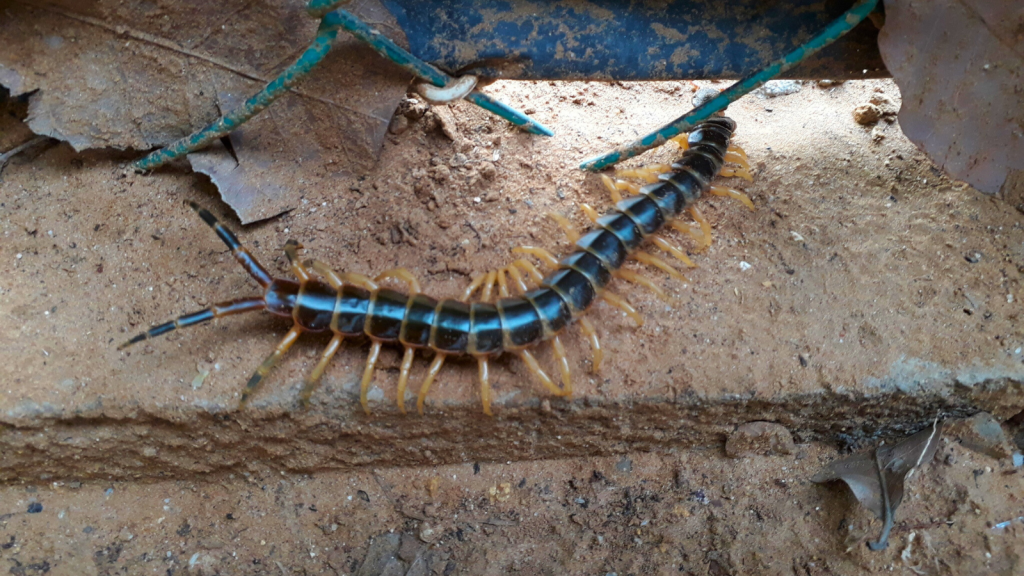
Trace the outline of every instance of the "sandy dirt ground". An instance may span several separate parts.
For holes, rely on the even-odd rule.
[[[616,309],[600,303],[592,314],[607,355],[600,374],[592,374],[588,341],[575,329],[564,337],[576,388],[572,399],[550,398],[516,359],[501,359],[492,369],[496,419],[481,418],[475,362],[450,362],[428,396],[425,418],[402,416],[395,405],[400,349],[384,349],[368,396],[374,415],[364,416],[357,401],[367,346],[346,342],[327,371],[308,411],[297,409],[298,390],[327,341],[321,336],[302,337],[244,411],[236,410],[242,385],[287,329],[287,322],[260,314],[229,318],[117,351],[116,344],[147,327],[218,301],[255,294],[255,285],[183,201],[198,201],[240,228],[207,180],[179,165],[141,176],[127,169],[128,154],[76,153],[53,145],[13,159],[3,174],[2,347],[4,392],[0,420],[12,428],[0,441],[6,447],[1,476],[52,474],[143,476],[189,475],[263,462],[299,471],[349,465],[413,465],[615,454],[630,449],[715,444],[735,425],[756,419],[780,422],[801,439],[865,439],[917,430],[941,411],[964,414],[983,409],[1004,420],[1019,412],[1024,338],[1019,321],[1024,234],[1017,209],[946,179],[900,134],[897,123],[857,124],[851,112],[874,97],[898,104],[898,90],[889,82],[867,81],[822,87],[811,83],[797,93],[766,99],[754,95],[729,108],[739,127],[736,139],[753,162],[754,182],[722,178],[753,197],[755,213],[732,200],[711,197],[700,204],[713,226],[714,244],[705,251],[673,231],[665,237],[687,250],[699,267],[688,271],[689,284],[631,263],[676,299],[670,307],[645,288],[619,287],[647,320],[640,329]],[[414,122],[401,115],[374,171],[360,178],[343,178],[314,163],[295,163],[295,186],[304,196],[297,211],[238,231],[240,237],[275,274],[289,275],[281,246],[291,237],[338,270],[372,275],[397,266],[409,268],[435,296],[457,296],[473,276],[510,260],[513,246],[536,243],[563,254],[569,247],[545,213],[557,212],[585,224],[577,204],[610,205],[598,179],[576,169],[578,163],[686,110],[693,85],[676,84],[494,84],[487,89],[555,128],[555,138],[532,137],[465,103],[433,109]],[[428,361],[418,357],[404,402],[411,409]],[[628,165],[671,160],[677,152],[668,145]],[[549,347],[539,348],[540,361],[553,372]]]
[[[671,308],[640,287],[620,289],[648,319],[641,329],[604,304],[592,313],[609,356],[599,375],[591,375],[587,341],[575,332],[566,339],[577,389],[573,400],[548,398],[516,360],[495,367],[496,418],[480,415],[473,363],[453,363],[431,394],[424,418],[401,416],[394,403],[400,352],[384,352],[371,393],[372,418],[363,416],[356,400],[366,347],[358,342],[343,346],[306,413],[295,409],[297,390],[327,340],[305,337],[268,380],[247,412],[235,410],[242,384],[288,327],[263,315],[232,318],[118,352],[117,343],[148,326],[217,301],[255,293],[254,285],[183,202],[194,199],[240,228],[207,180],[181,165],[138,176],[125,167],[134,154],[75,153],[63,145],[44,146],[12,159],[0,179],[2,222],[0,458],[0,564],[15,574],[67,573],[588,574],[858,574],[896,571],[921,574],[1022,573],[1020,470],[948,442],[912,485],[889,550],[871,554],[862,543],[880,528],[840,488],[811,485],[807,479],[842,448],[919,429],[939,412],[966,414],[983,408],[1004,421],[1021,411],[1024,333],[1019,322],[1024,245],[1020,211],[945,178],[885,119],[866,127],[853,121],[853,108],[881,95],[898,105],[898,91],[889,81],[867,81],[825,86],[809,83],[796,93],[769,99],[752,96],[729,108],[754,168],[754,182],[723,180],[752,196],[758,211],[715,197],[701,205],[714,227],[715,245],[703,252],[682,236],[668,235],[698,262],[687,284],[645,271],[678,301]],[[396,120],[377,169],[361,178],[337,177],[326,168],[295,165],[302,208],[239,231],[239,236],[275,274],[288,274],[281,245],[291,237],[337,269],[371,275],[398,265],[412,270],[434,296],[456,296],[472,276],[509,260],[512,246],[535,243],[563,253],[569,248],[544,212],[557,211],[584,225],[577,203],[610,204],[596,177],[576,170],[578,163],[687,110],[692,85],[673,84],[497,83],[486,90],[534,115],[558,132],[551,140],[524,135],[463,103]],[[722,442],[734,425],[752,420],[780,421],[803,443],[795,455],[731,460],[721,456]],[[16,109],[5,117],[2,145],[18,143]],[[627,165],[671,160],[669,145]],[[419,358],[412,380],[421,378],[427,362]]]
[[[795,455],[728,459],[717,450],[627,454],[615,457],[371,470],[300,475],[269,469],[167,482],[55,481],[28,480],[0,489],[0,567],[13,575],[172,574],[316,574],[373,576],[478,575],[765,575],[810,576],[879,574],[946,575],[988,574],[1009,576],[1024,573],[1024,508],[1021,470],[944,440],[936,456],[911,481],[887,550],[872,552],[865,543],[877,537],[881,524],[856,504],[843,486],[809,484],[808,478],[836,455],[833,449],[812,445],[797,446]]]

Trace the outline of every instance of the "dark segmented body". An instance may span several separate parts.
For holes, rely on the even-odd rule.
[[[544,340],[552,340],[557,349],[562,345],[555,338],[567,325],[579,319],[598,299],[615,274],[639,245],[681,214],[710,189],[710,181],[721,171],[736,122],[726,118],[712,118],[697,126],[688,136],[688,149],[658,182],[642,187],[638,195],[619,201],[610,213],[596,219],[596,227],[578,239],[574,251],[559,261],[555,271],[542,279],[538,288],[516,297],[500,299],[494,303],[432,298],[422,294],[407,294],[379,287],[367,278],[351,283],[324,267],[316,268],[329,282],[313,279],[296,259],[297,242],[289,241],[284,248],[300,281],[273,278],[213,215],[193,203],[193,208],[214,229],[246,271],[264,288],[263,296],[224,302],[154,327],[126,342],[125,346],[180,328],[228,315],[263,309],[275,315],[294,319],[292,330],[251,378],[242,397],[242,404],[277,360],[291,345],[300,332],[333,332],[335,337],[304,390],[305,398],[342,338],[366,335],[374,341],[363,383],[363,406],[367,386],[381,342],[401,344],[408,350],[403,372],[406,376],[413,348],[430,348],[438,354],[430,373],[435,374],[446,355],[473,355],[481,364],[481,385],[486,388],[486,358],[506,352],[519,352],[529,362],[535,362],[526,350]],[[421,389],[419,407],[432,379],[432,374]],[[485,398],[485,412],[489,413],[489,399]]]
[[[416,348],[428,348],[447,354],[493,355],[525,349],[551,337],[587,310],[635,248],[694,203],[707,189],[721,167],[735,123],[729,118],[714,118],[699,125],[689,134],[689,148],[660,182],[642,187],[640,195],[619,201],[613,211],[599,219],[597,227],[578,239],[575,250],[559,262],[559,269],[544,278],[539,288],[517,297],[499,299],[496,304],[468,303],[453,299],[437,300],[421,294],[412,297],[390,289],[371,291],[346,284],[339,293],[330,286],[313,279],[303,284],[276,279],[267,292],[267,311],[292,318],[305,332],[331,331],[346,336],[365,335],[383,342],[397,343]]]

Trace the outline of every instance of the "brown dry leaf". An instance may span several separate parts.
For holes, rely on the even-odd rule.
[[[200,2],[170,0],[154,3],[147,0],[68,0],[55,4],[8,3],[0,11],[0,81],[14,96],[32,92],[27,123],[35,133],[67,141],[76,149],[103,148],[146,150],[165,145],[210,123],[264,86],[311,44],[318,22],[304,14],[304,0]],[[230,137],[237,160],[219,145],[191,157],[195,169],[209,174],[244,223],[267,218],[296,206],[304,184],[310,185],[318,179],[363,172],[374,164],[391,117],[408,84],[409,76],[354,39],[342,33],[328,57],[309,77]],[[356,0],[348,8],[400,43],[406,41],[390,13],[376,0]]]
[[[880,52],[901,91],[903,104],[898,118],[903,132],[949,174],[970,184],[982,192],[993,194],[999,192],[1013,172],[1024,170],[1024,3],[1004,0],[885,0],[886,22],[879,36]]]
[[[811,479],[815,484],[838,480],[845,482],[861,504],[885,522],[879,541],[868,543],[872,550],[884,549],[887,545],[888,535],[892,528],[896,510],[902,501],[905,483],[919,466],[930,461],[935,455],[941,435],[942,421],[936,420],[933,425],[892,446],[881,445],[871,452],[860,453],[832,462]]]

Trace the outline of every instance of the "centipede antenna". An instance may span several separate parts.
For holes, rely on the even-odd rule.
[[[122,350],[136,343],[162,335],[174,330],[206,322],[213,319],[258,310],[266,309],[266,304],[262,297],[252,297],[218,303],[199,311],[183,315],[174,320],[155,326],[144,332],[137,335],[118,346],[117,350]]]
[[[214,215],[194,202],[188,201],[189,205],[202,219],[208,225],[212,228],[232,252],[234,257],[245,270],[252,277],[264,288],[270,287],[273,278],[246,249],[232,232],[222,225]]]
[[[271,354],[262,363],[253,374],[243,390],[239,406],[240,410],[245,407],[249,399],[257,390],[261,382],[275,365],[278,361],[290,348],[297,340],[301,333],[301,329],[298,325],[294,325],[289,331]]]

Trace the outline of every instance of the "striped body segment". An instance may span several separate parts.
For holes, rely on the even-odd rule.
[[[307,401],[314,385],[343,339],[365,336],[371,341],[371,350],[363,380],[363,407],[369,411],[365,396],[381,344],[401,345],[407,351],[399,386],[399,408],[404,412],[404,389],[415,349],[431,349],[436,356],[421,390],[418,404],[422,412],[423,400],[437,372],[448,355],[469,355],[478,359],[485,412],[490,413],[487,359],[506,352],[518,353],[549,390],[563,396],[568,388],[568,364],[560,357],[558,335],[588,312],[599,298],[613,299],[606,289],[613,279],[628,274],[620,270],[629,257],[635,256],[639,246],[685,212],[711,187],[711,182],[724,166],[735,122],[721,117],[707,120],[689,134],[687,151],[656,181],[638,189],[639,194],[618,201],[608,214],[594,218],[594,228],[575,241],[575,249],[561,260],[549,262],[553,269],[542,278],[531,265],[538,287],[528,291],[521,279],[522,295],[509,296],[501,277],[501,297],[489,303],[495,277],[492,273],[479,301],[467,301],[480,282],[479,278],[461,299],[436,299],[420,293],[418,283],[404,270],[389,271],[374,280],[354,274],[337,274],[321,262],[298,262],[299,243],[290,240],[285,249],[297,281],[272,277],[210,213],[192,203],[192,207],[216,231],[242,265],[264,288],[263,296],[219,304],[153,328],[124,343],[123,347],[179,328],[232,314],[261,309],[293,320],[292,330],[251,378],[241,399],[244,406],[278,358],[282,357],[301,332],[330,332],[335,336],[303,390],[302,400]],[[563,388],[556,387],[537,365],[529,350],[548,340],[555,342],[556,358],[563,362]],[[386,276],[407,282],[410,290],[403,292],[381,287],[377,283]],[[596,348],[597,340],[587,322],[582,325]],[[313,278],[310,269],[324,279]]]

